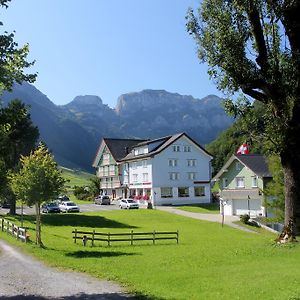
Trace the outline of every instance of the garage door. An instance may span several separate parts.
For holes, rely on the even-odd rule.
[[[261,212],[262,214],[261,204],[261,200],[257,199],[251,199],[249,200],[245,199],[236,199],[232,201],[233,203],[233,213],[234,215],[238,215],[249,214],[249,210],[250,212],[250,216],[258,216]]]

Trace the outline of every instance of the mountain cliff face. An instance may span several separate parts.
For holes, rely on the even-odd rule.
[[[79,167],[84,169],[91,170],[91,164],[101,137],[126,138],[153,138],[185,131],[203,145],[215,139],[218,134],[232,124],[232,119],[227,116],[221,106],[221,99],[213,95],[208,96],[202,99],[196,99],[191,96],[185,96],[161,90],[144,90],[140,92],[124,94],[119,97],[114,110],[102,102],[101,98],[92,95],[78,96],[72,101],[66,105],[58,106],[51,102],[48,98],[32,85],[25,83],[21,85],[15,85],[12,93],[4,93],[1,98],[6,105],[10,100],[17,98],[29,105],[33,122],[39,127],[41,138],[53,152],[59,164],[70,167]]]

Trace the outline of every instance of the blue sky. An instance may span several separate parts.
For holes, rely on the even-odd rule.
[[[144,89],[164,89],[168,91],[201,98],[211,94],[220,94],[208,77],[206,66],[199,63],[196,54],[196,45],[185,29],[185,17],[188,7],[199,7],[199,1],[193,0],[88,0],[84,1],[74,0],[12,0],[7,10],[1,8],[0,19],[4,24],[0,30],[16,31],[16,41],[21,45],[28,42],[30,46],[30,59],[36,59],[34,70],[38,72],[38,76],[35,86],[50,98],[55,104],[65,104],[71,101],[75,96],[90,94],[100,96],[105,104],[115,108],[118,96],[124,93],[140,91]]]

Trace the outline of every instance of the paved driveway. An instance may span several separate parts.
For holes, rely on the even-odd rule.
[[[110,205],[97,205],[93,203],[89,203],[85,204],[81,204],[79,205],[81,212],[103,211],[111,210],[115,210],[119,209],[119,207],[117,203],[113,203]],[[26,215],[27,213],[28,215],[35,214],[35,207],[28,207],[26,205],[23,209],[23,213]],[[1,214],[3,215],[8,213],[9,211],[9,209],[1,208],[0,206],[0,216]],[[16,214],[21,214],[21,207],[17,207],[16,212],[18,213]]]
[[[222,221],[222,216],[219,214],[207,214],[191,212],[181,210],[176,208],[177,207],[165,206],[157,206],[156,208],[163,211],[176,214],[179,215],[196,219],[208,221],[221,223]],[[224,220],[224,224],[241,230],[253,233],[257,233],[256,232],[239,225],[232,222],[240,220],[239,219],[239,217],[235,216],[225,216]]]

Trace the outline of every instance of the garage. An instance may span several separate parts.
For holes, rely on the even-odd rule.
[[[260,199],[234,199],[233,201],[232,199],[233,211],[233,215],[238,215],[249,214],[249,210],[250,212],[250,216],[257,216],[261,214],[262,214],[262,204]]]

